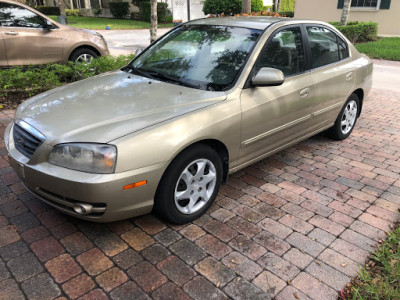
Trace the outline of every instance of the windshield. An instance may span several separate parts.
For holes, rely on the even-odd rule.
[[[218,26],[194,25],[179,27],[163,38],[132,62],[125,70],[143,76],[173,83],[206,90],[211,90],[220,91],[228,89],[235,81],[249,54],[262,31],[245,28]]]

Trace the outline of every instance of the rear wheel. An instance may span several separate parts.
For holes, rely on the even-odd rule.
[[[205,213],[212,204],[217,195],[221,185],[222,173],[222,165],[220,157],[213,149],[206,145],[200,144],[186,150],[176,157],[167,169],[161,181],[156,194],[154,208],[155,212],[170,222],[177,224],[182,224],[193,221]]]
[[[94,51],[90,49],[86,48],[78,48],[80,49],[76,49],[72,54],[71,53],[70,60],[76,63],[82,63],[86,64],[90,63],[93,59],[98,57],[98,54]]]
[[[344,140],[350,135],[353,130],[359,115],[360,106],[360,102],[358,97],[356,94],[352,94],[348,99],[342,109],[334,124],[328,131],[329,136],[334,139],[339,140]]]

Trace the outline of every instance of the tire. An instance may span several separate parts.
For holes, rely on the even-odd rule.
[[[339,140],[344,140],[350,135],[354,128],[358,117],[360,113],[360,100],[356,94],[351,94],[339,114],[336,120],[334,125],[328,130],[328,134],[332,139]]]
[[[87,64],[91,62],[94,59],[98,57],[98,54],[94,51],[90,49],[86,48],[81,48],[74,50],[73,53],[72,53],[69,60],[72,61],[76,63],[81,62]]]
[[[193,221],[205,213],[215,200],[221,185],[222,177],[222,163],[218,154],[210,147],[203,144],[199,144],[184,151],[173,160],[162,177],[155,196],[154,210],[158,215],[170,222],[176,224],[184,224]]]

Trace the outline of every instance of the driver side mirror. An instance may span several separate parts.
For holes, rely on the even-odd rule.
[[[256,75],[252,78],[251,83],[254,86],[278,86],[283,84],[285,80],[285,77],[282,71],[272,68],[265,67],[260,69]]]

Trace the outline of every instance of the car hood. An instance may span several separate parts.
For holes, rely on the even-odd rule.
[[[115,71],[97,76],[52,90],[32,98],[21,105],[17,110],[16,119],[22,119],[46,136],[46,143],[52,145],[69,142],[89,142],[106,143],[123,136],[156,124],[214,104],[226,99],[226,94],[222,92],[210,92],[163,82],[134,75],[119,71]]]

